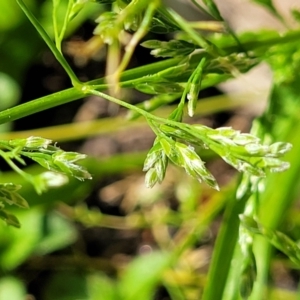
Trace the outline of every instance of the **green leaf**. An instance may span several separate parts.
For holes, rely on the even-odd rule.
[[[75,0],[75,3],[73,3],[71,10],[68,15],[67,18],[68,22],[72,21],[81,11],[84,7],[88,0]]]
[[[0,72],[0,94],[1,96],[0,109],[3,110],[10,107],[14,105],[18,102],[20,95],[20,88],[13,78],[8,75],[4,73]]]
[[[294,8],[290,10],[292,11],[291,12],[294,19],[300,23],[300,10],[295,8]]]
[[[18,206],[22,208],[29,208],[29,206],[27,202],[20,194],[15,191],[18,191],[21,187],[21,186],[13,184],[14,183],[3,183],[5,184],[0,184],[0,200],[4,201],[9,204]]]
[[[267,228],[250,217],[244,215],[240,215],[241,224],[247,229],[255,234],[259,234],[265,237],[271,244],[284,253],[294,262],[298,265],[300,265],[300,249],[298,245],[292,240],[288,236],[281,232]]]
[[[13,227],[0,226],[0,233],[1,237],[0,244],[0,263],[1,269],[10,270],[15,268],[26,260],[33,252],[37,243],[41,237],[43,224],[43,209],[40,205],[39,207],[32,207],[28,210],[22,210],[18,211],[17,216],[20,220],[22,224],[21,228],[17,230]]]
[[[120,295],[120,299],[125,300],[134,300],[138,299],[149,300],[153,299],[154,291],[155,287],[162,281],[162,276],[164,271],[170,266],[171,262],[171,257],[170,253],[153,252],[139,257],[132,262],[130,264],[123,274],[119,287]]]
[[[144,42],[140,45],[146,48],[153,49],[150,53],[154,56],[157,57],[173,57],[184,56],[188,55],[193,52],[196,48],[196,46],[195,45],[182,40],[173,40],[166,42],[161,41],[157,40],[148,40]]]
[[[79,271],[76,272],[72,271],[62,271],[58,272],[52,273],[52,276],[48,280],[42,291],[43,292],[42,299],[47,300],[54,300],[52,299],[61,300],[73,300],[77,299],[84,300],[88,300],[88,294],[87,281],[85,272]]]
[[[6,300],[10,299],[17,300],[22,300],[26,299],[26,294],[27,294],[24,282],[23,281],[11,276],[5,276],[0,279],[0,300]]]
[[[171,93],[180,93],[183,91],[183,87],[179,84],[178,83],[166,82],[155,83],[153,82],[146,82],[144,83],[140,83],[135,85],[135,88],[140,91],[147,94],[152,94]]]
[[[189,101],[188,104],[188,113],[191,118],[194,114],[196,107],[197,107],[198,97],[201,87],[202,79],[204,68],[206,64],[206,59],[204,56],[200,61],[197,67],[191,76],[189,80],[189,82],[186,88],[188,89],[187,97]]]
[[[254,284],[256,280],[257,274],[256,261],[253,252],[251,252],[253,251],[249,252],[247,257],[244,259],[242,268],[242,272],[240,280],[240,293],[243,299],[248,299],[250,296],[252,292]]]
[[[0,30],[1,32],[12,29],[18,25],[22,19],[23,16],[16,2],[14,1],[1,1],[0,4],[0,11],[2,12],[0,15]],[[31,3],[32,5],[32,1],[30,1]]]
[[[1,94],[0,109],[1,111],[8,108],[13,106],[16,105],[20,97],[20,88],[16,81],[11,77],[8,75],[4,73],[0,72],[0,96]],[[6,132],[10,130],[10,123],[5,123],[7,124],[1,124],[0,127],[0,132]],[[0,5],[0,10],[1,8],[1,3]],[[1,23],[1,19],[0,22]],[[0,25],[1,28],[1,24]]]
[[[224,19],[221,16],[218,8],[215,4],[213,0],[203,0],[203,2],[207,7],[210,14],[217,20],[223,21],[222,20]]]
[[[89,298],[89,300],[98,300],[102,299],[109,300],[120,300],[118,293],[117,284],[107,276],[104,274],[99,273],[101,274],[93,274],[87,277],[87,283]]]
[[[174,26],[174,25],[167,22],[161,19],[159,15],[158,17],[153,17],[152,20],[151,27],[150,25],[149,31],[154,33],[163,34],[170,33],[175,31],[178,30],[178,27]]]
[[[40,255],[44,255],[52,252],[66,247],[70,245],[76,241],[77,237],[77,233],[73,224],[62,216],[52,212],[45,217],[44,224],[45,234],[37,244],[34,250],[36,254]]]
[[[21,225],[20,224],[19,220],[13,215],[4,210],[0,209],[0,218],[4,220],[7,224],[8,225],[14,226],[15,227],[20,228]]]
[[[170,83],[179,82],[185,82],[190,77],[192,70],[188,63],[184,58],[181,63],[178,65],[171,67],[159,72],[154,76],[153,75],[153,80],[156,82],[162,82],[166,81]]]

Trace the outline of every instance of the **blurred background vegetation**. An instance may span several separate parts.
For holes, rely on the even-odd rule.
[[[92,181],[79,182],[72,178],[65,186],[51,190],[42,195],[37,195],[32,186],[13,173],[2,160],[0,182],[12,182],[22,185],[21,195],[28,201],[30,208],[26,210],[12,209],[22,224],[20,229],[7,226],[3,221],[0,225],[0,300],[99,300],[123,299],[191,300],[201,299],[213,250],[218,232],[223,219],[228,220],[233,213],[236,219],[242,208],[234,207],[235,187],[240,177],[235,171],[209,151],[201,153],[221,187],[221,193],[199,183],[174,166],[170,166],[164,183],[149,190],[145,187],[142,169],[147,150],[151,147],[154,137],[144,120],[128,121],[124,110],[106,101],[92,97],[62,105],[10,123],[2,124],[0,138],[7,139],[34,135],[52,139],[65,150],[82,152],[90,155],[83,163],[94,177]],[[279,229],[295,240],[299,240],[300,214],[299,206],[300,168],[299,154],[300,141],[299,136],[300,88],[299,84],[300,48],[297,41],[270,49],[276,54],[266,60],[272,68],[264,66],[248,77],[244,74],[240,80],[201,91],[199,104],[193,122],[213,127],[230,126],[247,133],[255,117],[263,113],[268,98],[275,99],[265,126],[277,139],[294,143],[294,150],[287,156],[292,166],[288,172],[268,177],[260,211],[260,220],[269,227]],[[0,110],[71,87],[70,80],[14,0],[0,1]],[[81,81],[86,81],[105,76],[105,49],[99,50],[92,40],[96,17],[111,7],[90,2],[69,26],[63,51]],[[299,299],[299,265],[290,261],[279,250],[271,250],[262,237],[257,244],[257,253],[269,252],[264,257],[272,262],[267,270],[268,282],[251,299]],[[26,4],[50,33],[52,24],[52,0],[26,0]],[[145,48],[138,46],[130,63],[131,68],[156,61]],[[240,299],[234,285],[237,264],[233,267],[222,299]],[[121,91],[123,98],[138,103],[145,100],[145,95],[133,90]],[[280,22],[267,13],[270,23],[261,25],[275,32],[283,28]],[[179,3],[179,11],[188,15],[196,11],[187,4]],[[243,14],[245,10],[228,1],[229,11]],[[232,27],[238,32],[257,29],[237,25],[232,17]],[[228,222],[226,242],[234,243],[237,237],[230,237],[230,225],[236,229],[236,225]],[[290,13],[285,19],[289,29],[298,26]],[[226,252],[221,252],[219,262],[219,270],[226,267]],[[171,105],[157,111],[164,116],[172,111]],[[33,173],[40,172],[40,167],[28,164],[28,170]],[[255,12],[247,18],[254,24]],[[220,2],[221,11],[230,15]],[[194,18],[205,18],[198,11]],[[170,36],[166,34],[159,39],[169,40]],[[158,38],[152,32],[151,39]],[[211,285],[219,286],[215,280]]]

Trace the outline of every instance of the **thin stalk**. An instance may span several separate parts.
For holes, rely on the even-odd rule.
[[[120,63],[121,50],[119,41],[115,38],[112,43],[108,45],[106,61],[106,72],[105,70],[106,78],[106,82],[108,83],[110,92],[116,94],[118,94],[119,88],[118,83],[115,78],[114,75],[117,70]]]
[[[6,140],[20,138],[26,138],[30,136],[43,136],[58,142],[65,141],[69,141],[81,139],[90,136],[115,132],[126,129],[141,127],[146,125],[146,123],[143,119],[135,120],[134,122],[130,122],[123,116],[119,116],[112,118],[107,118],[89,121],[72,123],[37,129],[11,132],[0,133],[0,140]],[[196,116],[203,116],[221,111],[233,109],[251,104],[265,102],[268,93],[263,94],[258,98],[256,94],[242,93],[236,93],[238,94],[220,95],[202,99],[197,106],[195,113]],[[176,107],[177,106],[173,105],[172,106],[162,107],[155,111],[158,116],[166,118],[173,112]]]
[[[212,15],[204,8],[195,0],[191,0],[197,8],[205,14],[212,17]]]
[[[143,37],[147,34],[149,26],[151,25],[152,19],[155,12],[158,6],[158,3],[159,2],[155,1],[151,2],[139,27],[135,34],[133,35],[129,43],[125,48],[125,53],[123,58],[121,62],[116,71],[116,76],[118,82],[122,72],[125,70],[129,63],[135,49],[138,44]]]
[[[150,121],[163,122],[167,121],[163,118],[157,117],[140,108],[136,106],[126,102],[118,99],[114,97],[101,92],[96,90],[89,90],[89,93],[103,98],[108,100],[119,105],[129,109],[130,110],[134,111],[143,116]]]
[[[130,80],[133,84],[137,80],[141,79],[141,77],[152,75],[171,67],[175,66],[182,61],[182,57],[177,57],[179,58],[174,58],[168,59],[158,62],[153,63],[139,67],[138,67],[124,71],[121,76],[120,81],[121,79],[121,84],[125,84],[125,82],[130,83]],[[96,79],[86,83],[86,84],[91,85],[96,85],[105,83],[106,79],[107,78],[99,78],[101,79]]]
[[[161,135],[161,132],[159,132],[154,128],[159,124],[165,124],[173,126],[181,129],[184,131],[189,129],[188,125],[184,123],[177,121],[156,116],[140,108],[139,107],[118,99],[114,97],[101,92],[96,90],[89,89],[88,92],[93,95],[101,97],[119,105],[129,109],[130,110],[134,111],[141,115],[145,117],[148,122],[150,126],[157,135]],[[203,141],[205,141],[205,128],[204,130],[203,137]],[[164,134],[163,136],[166,140],[167,137]],[[214,142],[210,141],[210,145]],[[200,129],[199,127],[198,130]]]
[[[190,26],[194,29],[202,30],[207,31],[223,33],[226,32],[224,22],[216,21],[196,21],[192,22],[189,22]]]
[[[45,42],[52,52],[55,57],[64,69],[68,75],[74,87],[81,87],[82,84],[64,57],[56,47],[55,45],[49,36],[36,18],[27,7],[22,0],[16,0],[18,4],[21,8],[27,17],[33,25]]]
[[[118,22],[119,24],[123,24],[126,20],[128,18],[130,18],[137,14],[138,14],[144,11],[144,9],[148,6],[150,2],[147,0],[140,0],[136,1],[131,1],[130,2],[126,7],[126,8],[121,11],[118,17]],[[153,0],[156,1],[158,0]]]
[[[189,23],[184,20],[181,16],[171,9],[168,9],[168,11],[183,31],[185,31],[191,38],[194,42],[214,57],[216,57],[220,55],[221,49],[217,49],[216,46],[209,42],[204,38],[189,25]]]
[[[220,14],[220,18],[216,20],[220,21],[218,22],[223,22],[224,24],[225,29],[226,29],[236,42],[238,46],[239,46],[241,51],[245,52],[245,50],[242,46],[242,45],[239,40],[237,36],[227,23]],[[210,13],[201,6],[196,0],[192,0],[193,3],[203,12],[213,17]]]
[[[44,97],[39,98],[23,104],[10,108],[0,112],[0,124],[16,120],[29,115],[63,104],[80,99],[87,95],[82,90],[74,88],[70,88]],[[130,87],[137,80],[146,80],[141,77],[152,75],[178,64],[182,59],[181,57],[170,59],[124,71],[121,77],[121,87]],[[263,47],[269,47],[274,45],[281,44],[298,40],[300,37],[300,30],[289,32],[283,36],[268,38],[257,41],[244,43],[243,47],[248,50],[254,50]],[[96,89],[103,87],[103,89],[107,89],[109,85],[105,85],[105,78],[99,78],[86,83],[83,85],[100,85]],[[238,47],[234,44],[226,46],[223,50],[227,52],[235,52]],[[22,2],[23,4],[22,0],[16,0]]]
[[[220,210],[225,206],[227,201],[234,191],[234,185],[236,180],[234,178],[231,183],[230,183],[225,187],[223,187],[223,193],[214,192],[210,199],[208,204],[203,205],[200,216],[197,218],[197,222],[192,225],[192,230],[189,230],[187,234],[177,243],[174,249],[173,254],[174,258],[180,257],[186,249],[188,249],[199,240],[201,236],[208,227],[211,222]],[[177,237],[182,235],[182,231],[186,231],[186,228],[184,228],[177,233]],[[208,298],[211,299],[222,299],[220,298]]]
[[[259,217],[260,222],[265,226],[269,228],[276,229],[279,225],[287,210],[295,198],[295,193],[299,187],[300,159],[299,161],[300,143],[298,133],[300,129],[299,123],[295,124],[293,123],[290,129],[288,141],[293,144],[293,149],[285,155],[286,160],[290,162],[290,168],[283,176],[280,174],[274,174],[269,177],[267,186],[262,198]],[[260,255],[257,255],[258,271],[259,276],[251,299],[263,299],[262,295],[266,284],[269,271],[270,260],[272,251],[272,246],[265,240],[260,237],[255,242],[255,251]]]
[[[54,107],[77,100],[87,96],[87,94],[81,89],[74,88],[71,88],[49,95],[16,106],[2,111],[0,113],[0,124],[7,123],[38,112]],[[126,85],[126,81],[130,82],[130,81],[135,79],[139,80],[141,77],[156,73],[167,68],[177,64],[182,59],[180,58],[167,60],[126,71],[122,74],[121,79]],[[108,88],[108,84],[104,84],[105,78],[95,80],[91,81],[84,84],[84,86],[97,85],[97,89],[103,90]],[[131,82],[128,86],[132,86]]]
[[[246,52],[244,53],[248,56],[247,50],[244,48],[237,35],[236,34],[231,28],[225,21],[226,20],[222,20],[225,22],[225,27],[228,33],[232,36],[236,43],[239,48],[239,52]]]
[[[60,92],[36,99],[31,101],[5,110],[0,112],[0,124],[1,124],[16,120],[21,118],[53,107],[73,101],[84,97],[86,95],[82,91],[75,88],[71,88]]]
[[[32,177],[31,175],[25,172],[18,167],[11,159],[8,154],[4,151],[0,150],[0,155],[12,169],[13,170],[21,176],[26,180],[29,182],[33,183],[33,182]],[[35,188],[35,185],[33,184],[34,186]]]
[[[235,192],[233,192],[231,198],[228,203],[225,211],[224,218],[223,222],[218,234],[217,240],[214,247],[213,257],[212,258],[208,275],[207,282],[202,299],[205,300],[222,299],[223,294],[226,283],[229,273],[231,261],[233,256],[236,243],[238,237],[239,227],[240,222],[238,215],[242,213],[249,195],[245,195],[242,199],[236,200]]]
[[[185,103],[187,96],[188,92],[189,94],[191,84],[195,76],[200,68],[203,68],[204,63],[205,64],[206,59],[205,57],[201,59],[198,65],[195,69],[191,75],[188,80],[185,88],[182,94],[179,105],[177,105],[182,107]]]
[[[242,48],[246,50],[247,51],[253,50],[253,51],[262,49],[263,48],[268,49],[273,46],[285,44],[291,42],[296,42],[300,37],[300,30],[294,30],[292,31],[288,31],[287,33],[273,37],[263,38],[260,40],[254,40],[247,42],[241,43]],[[231,45],[227,45],[227,46],[223,48],[225,52],[230,54],[238,51],[239,49],[238,50],[235,40]]]
[[[69,16],[72,10],[73,6],[73,4],[71,0],[68,1],[67,11],[65,15],[63,24],[59,35],[59,39],[57,44],[58,48],[60,51],[61,53],[61,44],[65,34],[67,27],[67,26],[69,22]]]
[[[57,49],[61,52],[60,46],[58,40],[59,42],[59,34],[58,27],[57,16],[57,12],[58,8],[57,1],[53,0],[52,1],[52,20],[54,36],[55,42]]]
[[[187,125],[183,123],[169,119],[159,117],[152,114],[136,106],[118,99],[114,97],[101,92],[96,90],[89,90],[89,93],[103,98],[108,100],[112,102],[136,112],[141,115],[145,117],[149,124],[151,128],[157,136],[163,136],[164,139],[168,138],[158,130],[157,129],[157,125],[160,124],[166,124],[185,130],[187,129]],[[203,136],[203,140],[205,141],[205,136]]]

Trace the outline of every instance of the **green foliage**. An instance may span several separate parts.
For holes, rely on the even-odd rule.
[[[172,57],[185,56],[189,54],[195,50],[196,46],[195,45],[182,40],[172,40],[168,42],[163,42],[156,40],[150,40],[143,42],[141,45],[146,48],[153,49],[150,53],[151,54],[156,57]]]
[[[18,173],[33,185],[38,194],[46,191],[49,188],[59,186],[65,184],[67,180],[62,174],[68,175],[76,178],[80,180],[91,179],[91,176],[84,167],[76,164],[78,160],[84,159],[87,156],[74,152],[66,152],[55,146],[51,145],[52,141],[51,140],[38,137],[30,137],[26,139],[17,139],[6,141],[2,140],[0,143],[0,156],[11,166],[14,171]],[[5,220],[7,224],[19,227],[20,225],[15,217],[4,210],[4,203],[11,204],[24,208],[28,208],[27,202],[16,192],[22,187],[11,183],[0,184],[1,213],[0,217]],[[21,156],[29,158],[36,162],[45,168],[53,172],[45,172],[34,176],[23,171],[19,167],[14,161],[15,161],[22,165],[25,165],[25,161]],[[56,175],[54,172],[60,173],[62,175]]]
[[[298,245],[287,236],[281,232],[272,230],[265,227],[258,223],[254,220],[248,217],[241,215],[240,218],[242,222],[241,223],[246,229],[256,234],[259,234],[263,236],[278,249],[280,250],[288,256],[290,260],[298,264],[300,263],[300,249]]]
[[[14,277],[6,276],[7,277],[3,277],[0,281],[0,298],[1,300],[10,299],[20,300],[24,299],[25,296],[26,298],[26,290],[24,285],[21,281]]]
[[[27,208],[29,207],[27,201],[21,196],[20,196],[17,191],[22,187],[11,183],[7,183],[3,184],[0,184],[0,194],[1,208],[0,215],[1,213],[1,218],[6,221],[7,224],[12,225],[18,227],[20,227],[20,225],[16,217],[15,217],[4,210],[4,203],[11,205],[15,205],[22,208]]]
[[[300,166],[298,156],[300,150],[299,133],[299,71],[300,67],[299,30],[286,29],[282,34],[275,31],[248,32],[238,36],[230,29],[213,0],[190,1],[197,7],[215,20],[213,32],[204,33],[197,30],[197,24],[187,21],[161,1],[130,0],[83,0],[47,1],[40,9],[35,1],[15,0],[67,74],[73,87],[17,106],[20,82],[15,82],[16,74],[12,71],[0,72],[0,86],[1,100],[0,123],[6,123],[46,109],[89,96],[100,97],[128,109],[131,121],[142,116],[154,134],[154,143],[143,162],[139,155],[112,158],[109,162],[90,160],[84,154],[60,149],[52,140],[35,135],[0,139],[0,155],[15,174],[4,172],[0,185],[0,217],[9,225],[22,228],[1,227],[0,254],[0,268],[13,273],[15,269],[28,260],[74,245],[77,238],[74,220],[87,227],[101,226],[115,229],[149,230],[155,246],[149,246],[150,252],[133,259],[124,266],[100,261],[99,265],[90,263],[82,253],[68,265],[78,264],[84,272],[63,271],[53,274],[44,289],[43,299],[99,299],[114,300],[153,299],[157,286],[164,286],[172,299],[266,299],[264,294],[271,257],[270,244],[284,253],[297,266],[300,260],[299,247],[286,233],[277,230],[298,192]],[[250,133],[243,133],[230,127],[212,128],[186,120],[199,112],[199,92],[247,72],[261,62],[266,62],[271,66],[274,76],[274,84],[268,106],[263,115],[255,120]],[[112,216],[83,206],[60,206],[60,214],[51,212],[54,202],[83,201],[102,176],[130,171],[137,168],[145,172],[145,186],[154,189],[145,193],[140,186],[136,198],[125,210],[125,216]],[[64,55],[64,39],[88,17],[96,21],[93,38],[107,52],[105,77],[82,83]],[[225,213],[224,221],[219,232],[208,274],[201,274],[194,261],[186,268],[186,263],[195,252],[197,242],[205,244],[204,231],[224,207]],[[241,173],[240,177],[221,187],[206,162],[217,156]],[[24,286],[15,276],[0,279],[0,298],[24,299]],[[5,34],[23,21],[19,10],[12,10],[4,2],[0,28]],[[138,44],[149,50],[150,54],[161,61],[127,70]],[[132,89],[153,96],[136,105],[122,97],[122,89]],[[7,55],[11,62],[19,56],[17,73],[25,68],[33,54],[20,55],[16,52]],[[254,1],[265,7],[284,23],[283,19],[271,1]],[[112,131],[123,124],[114,119],[102,127]],[[173,183],[174,189],[170,202],[176,202],[176,210],[167,205],[166,198]],[[26,168],[27,160],[37,163],[40,167]],[[171,106],[163,116],[159,113],[167,104]],[[57,141],[64,133],[54,129]],[[41,20],[39,9],[43,10],[47,20]],[[167,41],[159,34],[172,33]],[[295,19],[299,19],[299,12],[295,9],[292,13]],[[78,129],[74,138],[82,138],[81,133]],[[183,169],[188,176],[182,176],[178,169]],[[12,34],[10,38],[18,40],[20,36]],[[168,181],[168,173],[173,173],[173,179]],[[70,136],[75,130],[66,130]],[[263,243],[257,236],[265,237]],[[15,43],[11,48],[18,50]],[[205,183],[210,189],[198,183]]]
[[[299,9],[292,9],[292,11],[291,11],[293,16],[296,21],[300,22],[300,13]]]
[[[122,281],[120,282],[119,291],[120,299],[128,300],[132,300],[140,297],[146,300],[149,300],[153,298],[153,292],[154,288],[161,280],[162,275],[166,268],[170,266],[171,262],[171,258],[169,253],[154,252],[143,257],[136,259],[130,266],[123,275]],[[139,285],[136,285],[136,282],[139,282]]]

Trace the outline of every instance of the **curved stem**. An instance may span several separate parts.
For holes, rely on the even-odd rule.
[[[64,57],[56,47],[55,45],[49,36],[36,18],[27,7],[22,0],[16,0],[18,4],[24,12],[30,21],[41,36],[48,46],[54,55],[55,57],[62,66],[70,78],[72,83],[74,87],[80,87],[81,83]]]

